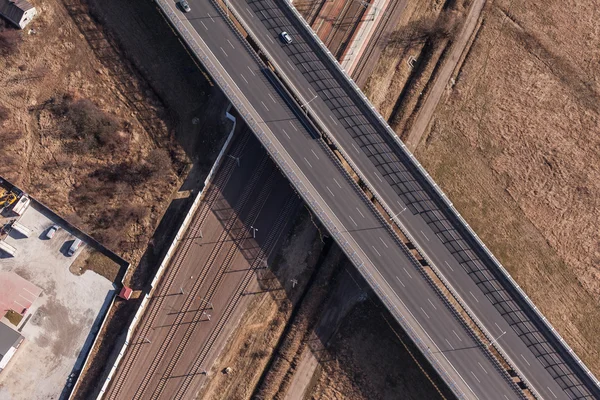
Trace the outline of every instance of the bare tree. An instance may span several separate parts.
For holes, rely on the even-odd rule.
[[[458,30],[461,20],[456,12],[449,11],[440,14],[438,18],[424,18],[410,23],[406,26],[396,31],[391,34],[389,42],[403,48],[412,48],[423,44],[428,41],[436,42],[454,37]]]

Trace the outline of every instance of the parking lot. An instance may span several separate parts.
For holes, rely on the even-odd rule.
[[[53,215],[32,202],[17,222],[30,230],[31,234],[27,237],[13,229],[4,241],[16,250],[14,257],[2,252],[0,256],[0,272],[13,272],[42,290],[25,313],[19,328],[25,340],[5,369],[0,374],[0,399],[58,399],[72,372],[79,369],[84,360],[86,350],[92,342],[115,290],[112,282],[92,271],[77,275],[70,272],[71,265],[85,249],[85,243],[70,257],[67,253],[76,238],[67,230],[61,227],[50,240],[46,236],[48,229],[58,222]],[[14,310],[20,313],[24,309]],[[12,299],[4,299],[5,303]]]

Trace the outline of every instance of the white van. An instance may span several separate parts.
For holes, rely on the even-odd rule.
[[[82,240],[77,238],[74,241],[70,247],[67,253],[68,256],[71,256],[78,250],[82,243]]]

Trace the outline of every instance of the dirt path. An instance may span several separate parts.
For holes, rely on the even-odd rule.
[[[478,24],[479,19],[486,0],[474,0],[474,1],[465,20],[463,28],[451,47],[451,51],[446,61],[437,74],[432,87],[418,113],[417,117],[406,138],[405,143],[411,151],[415,150],[431,120],[434,112],[461,57],[467,46]]]

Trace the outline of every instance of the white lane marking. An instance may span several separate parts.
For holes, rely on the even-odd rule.
[[[252,12],[246,7],[246,9],[249,15],[253,18],[254,18],[254,16]]]
[[[307,160],[305,156],[304,159],[311,168],[312,168],[312,166],[308,160]]]
[[[428,300],[432,307],[437,310],[437,308],[428,297]]]
[[[295,131],[299,131],[298,130],[295,126],[292,121],[289,121],[291,126],[293,127]]]
[[[261,101],[262,104],[267,111],[269,111],[268,107],[267,107],[263,101]]]
[[[360,211],[361,210],[357,208],[359,207],[356,208],[358,212],[362,217],[363,218],[365,218],[364,214]]]
[[[36,299],[38,296],[39,295],[35,293],[28,290],[29,289],[23,288],[23,290],[29,293],[35,297]]]
[[[530,366],[531,365],[526,359],[523,355],[524,354],[520,354],[520,355],[526,363]]]
[[[254,77],[255,75],[256,77],[256,75],[252,69],[251,70],[250,66],[247,66],[247,67]]]
[[[424,329],[423,327],[411,311],[398,295],[396,291],[391,287],[385,278],[383,279],[395,294],[402,305],[425,333],[425,334],[439,352],[444,359],[449,363],[449,361],[443,353],[437,344]],[[463,382],[469,389],[476,399],[479,399],[479,395],[478,397],[473,390],[469,385],[465,379],[460,374],[452,364],[449,364],[455,372],[456,372]]]
[[[246,84],[250,84],[249,83],[245,77],[241,74],[240,75],[246,83]]]
[[[235,49],[234,45],[233,45],[229,39],[227,39],[228,42],[233,49]]]
[[[288,60],[287,62],[291,68],[291,69],[295,71],[295,69],[293,65],[294,64],[290,64],[292,63]]]
[[[33,303],[33,300],[30,299],[19,293],[19,296],[26,300],[27,301],[31,303]]]
[[[557,397],[553,391],[548,387],[547,386],[548,389],[552,394],[556,399]]]
[[[504,394],[505,399],[508,400],[510,399],[505,395]]]
[[[487,374],[488,374],[488,373],[479,361],[478,363],[479,365],[483,371]]]
[[[360,153],[360,151],[354,143],[351,143],[357,153]]]
[[[495,322],[495,324],[501,332],[503,332],[502,328]]]
[[[380,236],[379,238],[382,243],[383,243],[386,248],[390,248],[388,246]]]
[[[446,261],[445,260],[446,265],[452,270],[450,271],[454,271],[450,264]]]
[[[445,340],[452,350],[456,350],[455,349],[450,342],[446,339]]]
[[[412,277],[408,271],[407,271],[405,267],[403,267],[403,268],[405,272],[409,277],[410,278],[412,279]]]
[[[269,93],[268,94],[269,96],[274,103],[277,103],[273,96]]]
[[[462,340],[458,334],[453,330],[452,330],[456,337],[462,342]]]
[[[282,129],[282,130],[289,140],[290,139],[291,139],[287,132],[286,133],[285,129]]]
[[[398,276],[396,276],[396,279],[400,282],[403,287],[405,287],[405,286]]]
[[[381,255],[373,245],[372,247],[374,250],[378,255],[378,256],[382,256]]]
[[[210,14],[211,13],[207,13],[207,14],[213,23],[214,22],[215,22],[213,18]]]
[[[268,38],[271,42],[272,43],[274,43],[273,39],[269,36],[267,36]]]
[[[422,307],[420,307],[420,308],[427,318],[430,319],[429,315],[428,315]]]
[[[23,308],[27,308],[26,306],[22,304],[15,300],[12,301],[17,304]]]
[[[329,191],[333,198],[334,197],[335,197],[334,193],[332,192],[328,186],[326,186],[327,190]]]
[[[473,372],[472,370],[471,373],[480,384],[481,382]]]
[[[375,175],[379,180],[380,182],[384,182],[383,181],[379,175],[380,174],[375,173]]]
[[[201,21],[201,24],[204,26],[205,30],[209,31],[208,30],[208,29],[206,25],[205,25],[203,21]]]
[[[329,115],[332,121],[333,121],[335,125],[339,125],[338,124],[335,120],[333,116],[331,114]]]
[[[310,87],[308,89],[310,94],[311,94],[312,97],[316,97],[316,95]]]
[[[359,226],[357,224],[351,216],[349,216],[350,220],[354,223],[355,226]]]
[[[319,160],[319,158],[313,149],[311,149],[311,151],[315,157]]]
[[[228,57],[227,53],[225,51],[221,46],[220,48],[225,55],[227,57]]]
[[[421,230],[422,235],[424,236],[427,241],[429,241],[428,237],[427,237],[423,231]]]
[[[479,302],[477,298],[475,296],[470,290],[469,292],[474,299],[478,302]]]
[[[341,188],[343,187],[339,184],[339,183],[334,177],[333,179],[340,189]]]
[[[400,201],[397,201],[397,202],[401,208],[402,207],[405,208]]]

